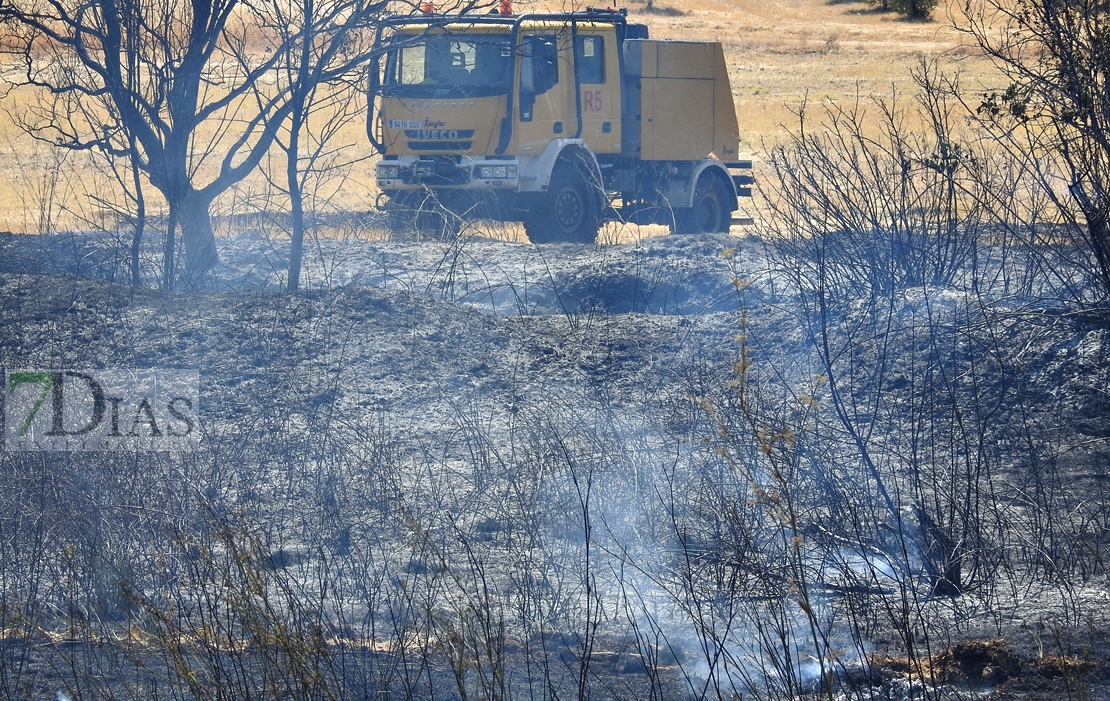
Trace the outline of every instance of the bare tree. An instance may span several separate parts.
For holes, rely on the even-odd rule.
[[[316,69],[298,76],[314,80],[337,67],[329,63],[358,31],[374,24],[389,3],[384,0],[354,0],[342,3],[343,12],[310,4],[298,32],[273,31],[289,6],[280,2],[241,3],[237,0],[191,0],[186,4],[163,0],[100,0],[87,4],[63,0],[11,0],[0,5],[0,18],[6,26],[6,48],[22,58],[23,70],[15,84],[33,90],[35,97],[20,121],[28,134],[71,150],[99,150],[111,156],[130,159],[168,203],[163,286],[170,287],[179,279],[174,267],[175,233],[180,230],[184,253],[183,283],[191,286],[218,261],[209,209],[215,198],[248,175],[257,166],[306,90],[299,82],[281,84],[271,78],[284,59],[306,41],[321,50]],[[345,53],[337,70],[348,70],[359,60]]]
[[[315,0],[302,0],[280,11],[275,17],[274,32],[294,47],[283,58],[276,72],[278,83],[289,92],[290,106],[288,124],[278,135],[276,142],[286,158],[284,190],[289,198],[292,245],[287,289],[298,290],[306,222],[304,208],[305,190],[308,178],[322,169],[334,174],[336,169],[343,170],[339,155],[343,148],[331,146],[332,139],[348,120],[360,118],[355,107],[358,79],[352,74],[373,50],[373,37],[367,34],[353,35],[342,19],[350,12],[364,11],[365,0],[340,0],[336,2],[320,3]],[[260,108],[265,104],[266,90],[256,84],[255,97]],[[318,122],[316,130],[308,131],[308,123],[314,119]],[[386,3],[381,2],[374,12],[383,10]],[[313,24],[322,29],[313,36]]]
[[[1095,274],[1103,299],[1110,293],[1110,71],[1110,7],[1098,0],[989,0],[983,3],[967,3],[964,12],[967,20],[960,26],[1002,71],[1010,83],[1004,89],[987,93],[976,111],[993,129],[1010,152],[1031,155],[1043,187],[1069,219],[1086,234],[1086,242],[1097,263]]]

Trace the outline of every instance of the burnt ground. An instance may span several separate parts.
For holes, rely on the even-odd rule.
[[[414,698],[663,698],[819,692],[822,685],[798,592],[798,572],[807,572],[824,668],[835,673],[835,693],[855,697],[1110,698],[1110,599],[1105,568],[1110,522],[1110,327],[1104,314],[1032,288],[973,294],[961,286],[902,290],[884,302],[843,298],[823,317],[814,316],[785,262],[757,239],[666,237],[623,246],[528,246],[473,238],[451,244],[323,241],[306,265],[306,291],[282,293],[283,245],[247,234],[221,243],[221,266],[201,290],[169,293],[129,286],[112,242],[89,236],[0,238],[0,367],[15,369],[185,368],[199,370],[202,442],[184,454],[3,452],[3,693],[10,698],[116,698],[139,695],[246,698],[277,678],[285,696],[312,697],[300,682]],[[780,547],[786,491],[803,545],[797,560]],[[309,629],[318,635],[328,674],[307,677]],[[234,623],[202,622],[205,602]],[[957,583],[938,587],[938,560]],[[898,502],[884,512],[880,486]]]

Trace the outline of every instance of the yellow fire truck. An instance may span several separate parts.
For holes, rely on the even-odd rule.
[[[627,22],[627,10],[589,8],[578,12],[514,14],[508,1],[490,14],[437,14],[426,3],[422,14],[392,17],[381,26],[377,39],[381,50],[370,68],[368,137],[381,156],[376,168],[380,208],[386,212],[393,228],[456,232],[461,221],[481,218],[522,222],[531,242],[593,242],[603,221],[668,224],[675,233],[727,232],[739,197],[751,197],[751,160],[740,160],[737,120],[720,43],[650,40],[646,26]]]

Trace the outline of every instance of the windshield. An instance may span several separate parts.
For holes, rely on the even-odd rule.
[[[382,93],[393,96],[426,97],[466,97],[503,94],[510,88],[511,51],[509,35],[484,35],[436,35],[417,38],[410,37],[394,38],[395,43],[404,44],[389,51]]]

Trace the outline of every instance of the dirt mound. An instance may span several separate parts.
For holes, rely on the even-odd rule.
[[[994,686],[1022,673],[1021,661],[1004,640],[995,639],[985,641],[973,640],[961,642],[937,655],[932,659],[931,666],[937,679],[943,682],[956,685],[985,686]]]
[[[891,681],[902,680],[903,684],[924,684],[930,687],[943,686],[991,692],[991,699],[1056,699],[1059,695],[1080,692],[1087,698],[1107,698],[1101,690],[1110,678],[1110,664],[1105,660],[1084,659],[1062,655],[1050,655],[1023,659],[1002,639],[962,641],[934,655],[917,659],[876,654],[868,658],[868,673],[864,679],[873,686],[898,686]]]
[[[1090,675],[1098,669],[1098,665],[1094,662],[1089,660],[1083,660],[1073,657],[1058,655],[1051,655],[1033,659],[1031,665],[1035,672],[1043,677],[1052,679],[1056,678],[1073,679]]]

